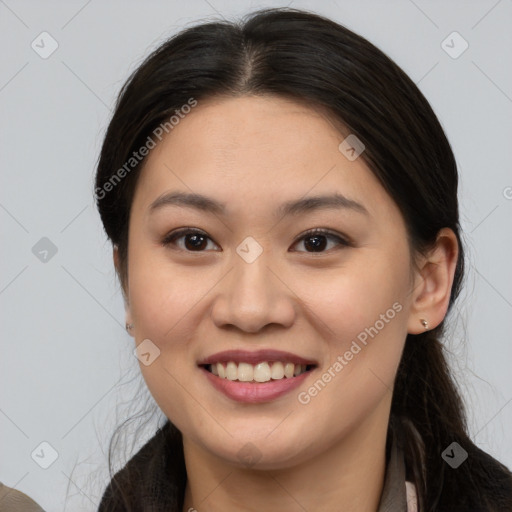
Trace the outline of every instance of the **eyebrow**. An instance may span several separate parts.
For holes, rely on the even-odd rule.
[[[349,209],[365,215],[369,215],[368,211],[362,204],[339,193],[329,195],[321,195],[289,201],[282,204],[277,208],[274,214],[276,217],[302,214],[316,210],[335,209]],[[149,207],[149,212],[151,213],[164,207],[173,206],[183,207],[195,209],[200,211],[222,215],[226,215],[226,205],[212,198],[200,194],[175,191],[164,194],[152,202]]]

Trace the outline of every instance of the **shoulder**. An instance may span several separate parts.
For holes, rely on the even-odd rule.
[[[0,482],[0,500],[2,503],[0,506],[0,510],[7,512],[44,512],[43,508],[40,506],[31,498],[26,494],[14,488],[7,486]]]

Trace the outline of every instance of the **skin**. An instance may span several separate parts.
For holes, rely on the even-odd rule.
[[[130,216],[127,281],[123,283],[126,300],[126,321],[135,325],[131,332],[137,345],[148,338],[160,349],[160,354],[149,366],[139,364],[147,386],[164,414],[182,431],[188,479],[183,510],[213,511],[258,510],[376,512],[380,500],[385,473],[385,445],[394,379],[407,334],[424,331],[420,318],[428,319],[430,329],[438,325],[446,315],[457,256],[457,242],[452,230],[442,229],[435,246],[413,265],[405,225],[398,208],[360,157],[350,162],[337,147],[345,137],[319,111],[277,96],[210,99],[199,103],[149,154],[137,185]],[[316,360],[320,364],[300,388],[270,402],[248,405],[233,401],[214,389],[195,364],[202,358],[233,347],[251,350],[274,347]],[[299,402],[296,395],[313,385],[361,333],[397,302],[403,307],[307,405]],[[273,217],[273,212],[282,202],[336,191],[364,205],[368,215],[349,209],[324,209],[287,217]],[[225,216],[169,205],[149,214],[149,204],[169,191],[196,192],[227,204]],[[312,228],[326,228],[342,238],[350,238],[351,246],[327,237],[324,252],[314,252],[303,233]],[[198,251],[185,235],[166,247],[161,243],[167,234],[182,227],[198,228],[208,237]],[[247,263],[235,250],[248,235],[254,238],[264,251],[253,263]],[[251,467],[239,460],[239,451],[250,441],[260,457]],[[114,249],[114,262],[119,270],[118,253]]]

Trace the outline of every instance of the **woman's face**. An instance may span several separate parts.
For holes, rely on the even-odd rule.
[[[182,431],[185,441],[208,455],[238,464],[249,462],[259,469],[291,467],[380,424],[387,425],[393,382],[408,329],[412,288],[410,255],[404,222],[397,207],[360,157],[341,142],[345,139],[320,113],[289,100],[269,96],[222,99],[199,102],[150,153],[139,180],[131,209],[128,252],[127,317],[134,325],[133,333],[142,354],[140,368],[149,389],[162,411]],[[300,360],[316,365],[302,376],[278,378],[262,383],[223,380],[199,365],[211,356],[225,364],[229,359],[243,363],[227,370],[233,379],[264,380],[280,376],[288,363]],[[204,195],[211,202],[178,203],[165,196],[174,193]],[[198,230],[204,237],[183,233],[172,239],[172,234],[183,228]],[[331,198],[338,194],[338,203],[311,200],[319,196]],[[313,228],[328,230],[328,234],[303,235]],[[224,206],[216,211],[202,206],[214,201]],[[228,349],[250,353],[215,356]],[[302,207],[280,209],[297,201]],[[260,352],[285,351],[288,355]]]

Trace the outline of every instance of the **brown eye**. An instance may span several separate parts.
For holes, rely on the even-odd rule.
[[[210,237],[200,230],[188,228],[183,228],[169,234],[162,241],[163,246],[175,245],[180,249],[190,252],[203,252],[207,248]],[[301,238],[293,245],[297,245],[300,242],[304,243],[305,251],[298,251],[309,253],[319,253],[328,252],[329,248],[325,249],[329,245],[329,241],[335,241],[334,245],[339,248],[346,247],[351,245],[348,241],[338,235],[334,234],[327,230],[318,228],[309,231],[302,235]],[[177,242],[183,238],[183,242],[181,245]]]
[[[349,246],[350,244],[346,240],[339,236],[334,234],[327,230],[323,229],[313,229],[302,235],[298,242],[303,242],[307,250],[298,252],[310,252],[315,253],[328,252],[324,250],[328,244],[327,239],[334,240],[338,246]]]
[[[173,245],[178,245],[178,248],[191,252],[203,252],[207,245],[207,241],[211,239],[206,234],[201,231],[194,229],[185,228],[174,232],[166,236],[162,242],[162,245],[166,246]],[[175,242],[180,239],[184,239],[184,244],[180,246]]]

